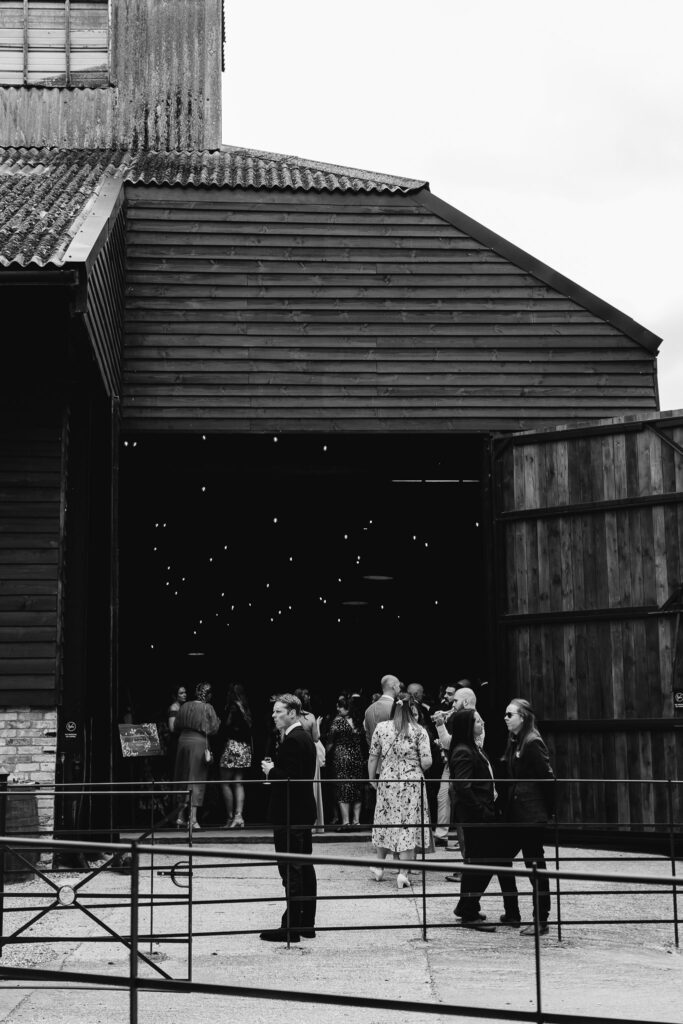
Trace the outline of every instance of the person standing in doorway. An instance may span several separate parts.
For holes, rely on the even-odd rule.
[[[229,685],[224,716],[225,744],[219,765],[222,791],[226,807],[227,817],[225,828],[244,828],[244,819],[243,815],[245,796],[245,792],[242,781],[252,762],[253,741],[252,736],[252,717],[245,687],[239,683]]]
[[[395,675],[385,675],[381,680],[382,695],[375,701],[369,705],[364,714],[364,726],[366,741],[369,749],[376,726],[381,722],[388,721],[392,714],[395,699],[401,689],[401,683]]]
[[[275,726],[282,734],[283,738],[274,755],[274,762],[263,760],[261,766],[271,785],[268,818],[273,827],[275,852],[308,854],[312,853],[312,827],[316,817],[316,805],[313,788],[317,755],[315,745],[310,735],[301,726],[301,702],[294,694],[286,693],[278,696],[273,707],[272,717]],[[316,872],[313,864],[278,861],[278,870],[285,890],[286,904],[280,927],[260,932],[260,939],[272,942],[299,942],[301,937],[314,938],[317,890]]]
[[[187,701],[181,706],[175,721],[175,729],[179,734],[175,770],[175,781],[189,785],[190,792],[189,815],[190,828],[200,828],[197,819],[198,808],[204,804],[205,784],[208,772],[210,748],[208,738],[219,730],[220,722],[211,704],[212,691],[209,683],[199,683],[196,688],[194,700]],[[184,824],[183,813],[183,805],[179,809],[176,825],[181,828]],[[182,804],[187,807],[187,799]]]
[[[468,679],[461,679],[454,688],[449,711],[443,713],[439,712],[434,716],[434,722],[437,729],[440,745],[446,756],[446,762],[442,775],[442,782],[439,793],[438,824],[435,841],[436,845],[442,845],[444,834],[447,841],[452,809],[450,786],[450,770],[449,753],[451,746],[451,730],[452,716],[462,710],[476,710],[477,697]],[[465,856],[463,829],[458,825],[459,842],[463,859]],[[446,876],[447,881],[460,882],[460,876],[458,871]],[[476,738],[476,745],[483,746],[484,735],[483,720],[481,732]],[[450,692],[451,688],[447,688],[444,696]]]

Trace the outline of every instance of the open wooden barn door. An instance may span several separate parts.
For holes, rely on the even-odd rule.
[[[494,458],[499,697],[528,697],[536,711],[559,777],[603,780],[563,786],[562,817],[577,824],[668,825],[671,814],[679,822],[683,808],[683,785],[634,781],[683,779],[683,636],[681,586],[683,579],[683,411],[601,421],[585,426],[511,435],[494,443]]]

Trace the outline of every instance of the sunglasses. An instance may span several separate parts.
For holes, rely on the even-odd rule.
[[[516,711],[514,712],[505,712],[504,716],[507,720],[508,719],[520,714],[520,713]]]

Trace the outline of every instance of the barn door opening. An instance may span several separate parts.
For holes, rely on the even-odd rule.
[[[333,712],[339,691],[361,692],[368,703],[386,672],[420,684],[436,699],[441,686],[465,676],[484,681],[488,675],[481,470],[482,440],[470,437],[324,437],[128,437],[122,442],[120,488],[120,713],[138,722],[162,719],[175,685],[211,681],[219,713],[228,683],[239,680],[247,686],[258,726],[257,748],[264,741],[271,694],[306,686],[312,692],[317,713]]]
[[[670,414],[606,421],[582,428],[568,427],[546,432],[517,434],[497,442],[495,451],[497,559],[499,580],[498,651],[508,698],[519,694],[530,699],[542,721],[559,776],[591,779],[672,780],[683,776],[683,723],[675,694],[683,688],[681,631],[676,629],[676,595],[683,573],[683,414]],[[577,823],[620,822],[634,828],[668,823],[667,787],[661,783],[617,785],[601,781],[566,787],[565,816]],[[676,813],[680,815],[681,793],[676,792]]]

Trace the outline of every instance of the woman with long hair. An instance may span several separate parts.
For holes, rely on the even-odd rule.
[[[240,683],[232,683],[228,688],[224,715],[225,743],[219,766],[222,791],[227,813],[225,828],[244,828],[244,813],[245,791],[242,782],[245,771],[251,767],[253,747],[252,734],[252,717],[245,687]]]
[[[471,708],[461,710],[452,715],[449,723],[452,733],[450,752],[450,772],[452,799],[456,818],[462,827],[464,835],[464,864],[485,864],[511,867],[511,861],[503,859],[500,843],[499,830],[495,828],[496,816],[495,802],[496,796],[492,767],[481,745],[483,733],[483,721],[477,711]],[[460,898],[454,912],[460,918],[463,926],[493,932],[495,925],[486,922],[485,915],[480,914],[480,899],[490,882],[494,872],[471,871],[465,866],[462,871]],[[500,920],[502,924],[518,927],[520,919],[516,886],[513,876],[498,874],[498,880],[502,891],[505,911]]]
[[[337,701],[337,714],[330,727],[329,740],[334,777],[337,781],[334,788],[342,823],[336,830],[343,833],[359,827],[363,787],[361,780],[364,775],[364,738],[363,715],[358,698],[341,695]]]
[[[429,843],[429,824],[426,795],[424,788],[424,771],[431,766],[432,760],[428,733],[418,724],[416,702],[408,694],[400,694],[394,698],[390,719],[377,725],[372,736],[368,766],[368,776],[372,783],[376,776],[378,764],[381,757],[381,766],[372,834],[372,840],[378,859],[385,859],[389,852],[395,853],[400,861],[414,859],[416,846]],[[396,883],[400,889],[410,884],[406,875],[399,870]],[[383,876],[383,869],[370,868],[372,875],[379,882]]]
[[[543,844],[544,829],[554,812],[554,775],[550,763],[548,749],[536,725],[535,713],[528,700],[516,697],[508,703],[504,719],[508,730],[508,741],[504,757],[510,780],[505,820],[512,824],[508,852],[514,858],[521,850],[527,869],[535,864],[540,870],[546,868]],[[534,899],[534,919],[537,915],[540,934],[547,934],[550,908],[549,880],[541,876],[538,880],[538,891]],[[535,935],[534,924],[522,929],[522,934]]]
[[[209,748],[208,737],[216,733],[220,727],[220,722],[211,704],[212,691],[209,683],[201,683],[196,686],[195,699],[183,703],[176,716],[174,732],[179,732],[174,778],[177,782],[190,783],[189,822],[191,828],[200,828],[196,818],[198,809],[203,803],[209,762],[206,753]],[[179,808],[176,824],[180,827],[184,826],[183,811],[189,806],[186,798]]]

